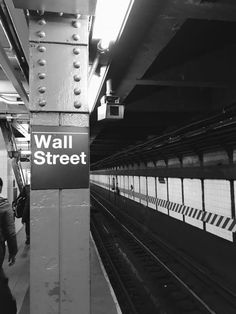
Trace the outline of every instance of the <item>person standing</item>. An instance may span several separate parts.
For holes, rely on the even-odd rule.
[[[3,263],[5,255],[6,245],[5,247],[5,242],[7,242],[8,251],[9,255],[8,262],[9,266],[12,266],[15,262],[15,257],[18,251],[13,212],[11,208],[7,199],[0,197],[0,310],[1,314],[16,314],[17,310],[16,301],[13,296],[8,285],[8,279],[5,274],[3,268]],[[1,193],[3,185],[2,179],[0,177],[0,193]]]
[[[26,238],[25,244],[28,245],[30,244],[30,185],[26,185],[25,188],[25,192],[26,198],[23,212],[22,219],[22,223],[25,224],[25,228]]]
[[[25,244],[28,245],[30,244],[30,185],[25,185],[22,189],[22,190],[16,199],[17,200],[14,200],[12,204],[15,212],[15,216],[18,218],[22,218],[22,222],[25,226],[25,230],[26,238]]]

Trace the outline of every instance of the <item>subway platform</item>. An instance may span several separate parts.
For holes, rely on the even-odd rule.
[[[90,242],[90,257],[91,295],[90,305],[91,304],[90,314],[122,314],[120,309],[112,288],[110,285],[108,278],[102,264],[93,240],[91,237]],[[8,254],[6,254],[4,265],[5,272],[9,279],[9,285],[12,292],[17,301],[17,314],[30,314],[29,299],[29,284],[30,278],[29,273],[30,251],[30,246],[25,245],[25,232],[23,227],[17,233],[18,246],[19,250],[17,256],[16,262],[14,266],[9,267],[7,262]]]

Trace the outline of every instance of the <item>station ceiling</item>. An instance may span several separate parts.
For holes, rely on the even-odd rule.
[[[217,116],[219,120],[225,119],[229,110],[232,117],[236,96],[235,84],[236,80],[236,39],[234,35],[236,30],[236,3],[232,1],[189,0],[185,1],[164,0],[160,1],[154,0],[136,0],[123,33],[113,52],[107,78],[111,78],[113,83],[113,89],[125,105],[125,112],[124,119],[119,121],[97,121],[97,113],[95,109],[91,115],[91,161],[92,167],[96,168],[114,165],[118,157],[120,163],[135,160],[135,156],[140,158],[145,142],[150,143],[149,150],[163,140],[167,133],[169,137],[180,129],[187,131],[200,128],[197,122]],[[206,147],[213,143],[212,138],[206,143]],[[105,92],[105,84],[100,95],[101,97]]]
[[[90,116],[90,148],[92,169],[112,165],[111,160],[118,155],[120,160],[133,150],[132,158],[140,152],[146,143],[151,143],[149,149],[162,143],[164,138],[173,138],[171,134],[178,135],[181,129],[181,136],[198,130],[207,123],[214,125],[230,119],[232,126],[234,122],[236,94],[236,4],[234,0],[135,0],[123,31],[119,39],[100,60],[96,69],[98,73],[101,66],[107,65],[107,73],[98,95],[94,110]],[[25,104],[13,105],[7,105],[0,100],[0,115],[18,112],[19,122],[24,120],[27,115],[28,71],[28,32],[27,17],[24,11],[15,9],[12,0],[1,1],[0,16],[4,27],[9,35],[4,37],[4,32],[0,32],[0,40],[1,46],[0,53],[1,65],[4,60],[10,60],[11,66],[6,77],[5,71],[0,71],[0,95],[16,92]],[[111,121],[105,120],[97,121],[97,108],[100,104],[100,99],[106,92],[106,82],[109,78],[112,82],[112,89],[125,105],[124,119]],[[90,64],[92,67],[97,51],[97,42],[90,40]],[[17,80],[8,75],[10,70],[17,74]],[[9,14],[16,28],[12,29],[8,19]],[[206,147],[213,143],[212,135],[206,143]],[[14,43],[13,47],[8,47],[8,38]],[[16,128],[16,136],[20,136],[19,129]],[[233,134],[233,128],[228,130],[228,134]]]

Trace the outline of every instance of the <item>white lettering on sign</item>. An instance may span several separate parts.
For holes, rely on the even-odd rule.
[[[80,163],[86,165],[87,163],[86,158],[87,156],[84,151],[79,154],[74,154],[70,155],[66,154],[53,154],[49,151],[45,152],[41,150],[37,150],[39,151],[34,152],[34,163],[37,165],[45,165],[43,164],[54,165],[58,164],[65,165],[71,164],[76,165]],[[63,138],[56,138],[52,139],[52,135],[42,135],[34,134],[35,144],[38,149],[51,149],[49,148],[56,149],[72,149],[72,135],[63,135]]]
[[[60,138],[56,138],[52,140],[52,148],[57,149],[62,149],[60,148],[68,149],[66,148],[72,149],[72,136],[70,135],[65,135],[63,136],[63,140]],[[39,136],[36,134],[34,134],[34,137],[36,145],[37,148],[41,148],[42,146],[47,149],[50,145],[52,137],[52,135],[47,135],[47,138],[45,135],[41,135]]]

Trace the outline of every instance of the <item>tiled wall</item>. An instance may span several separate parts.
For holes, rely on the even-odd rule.
[[[147,194],[152,197],[156,197],[156,185],[155,180],[157,180],[153,177],[147,177],[147,183],[148,189]],[[148,206],[154,209],[156,209],[156,204],[151,203],[153,202],[148,202]]]
[[[156,178],[157,190],[157,197],[164,200],[168,200],[167,191],[168,185],[167,178]],[[158,211],[162,212],[166,214],[168,214],[168,210],[164,207],[159,205],[157,207]]]
[[[179,178],[168,178],[168,185],[169,197],[169,201],[179,204],[183,204],[182,195],[182,186],[181,179]],[[183,216],[182,214],[171,211],[170,210],[169,215],[177,219],[182,220],[183,220]]]
[[[233,231],[228,226],[232,224],[234,216],[232,202],[233,198],[231,195],[230,182],[227,180],[212,180],[207,179],[203,180],[197,179],[166,178],[135,176],[124,177],[123,182],[121,176],[118,176],[118,183],[123,183],[122,187],[125,196],[133,199],[138,202],[162,213],[167,214],[176,219],[182,220],[186,223],[231,241],[233,241]],[[102,175],[91,175],[92,182],[96,183],[103,182]],[[234,182],[233,192],[236,196],[236,183]],[[134,193],[131,193],[130,184],[134,186]],[[186,212],[188,211],[197,214],[191,215]],[[153,200],[153,198],[157,200],[157,204]]]
[[[232,216],[231,208],[230,181],[222,180],[205,180],[204,183],[205,205],[205,210],[211,212],[228,217]],[[230,232],[221,228],[217,227],[207,223],[206,226],[206,230],[214,234],[216,233],[221,236],[230,240],[232,236]]]
[[[147,186],[146,177],[142,176],[140,176],[140,193],[143,195],[147,195]],[[147,205],[147,200],[141,199],[141,203],[145,205]]]
[[[225,180],[204,180],[204,184],[205,206],[205,210],[211,212],[225,216],[230,217],[231,217],[231,205],[230,186],[230,182]]]
[[[138,176],[134,176],[134,192],[139,193],[140,193],[140,187],[139,178]],[[134,199],[135,201],[139,202],[140,200],[140,198],[135,196]]]
[[[129,181],[129,190],[131,190],[131,184],[134,188],[134,177],[132,176],[130,176],[128,177]],[[132,190],[129,196],[129,198],[133,199],[133,192]]]
[[[183,180],[184,194],[184,204],[195,208],[203,210],[202,209],[202,204],[203,202],[202,197],[202,193],[201,180],[199,179],[185,179]],[[185,216],[185,221],[190,224],[201,229],[203,229],[203,222],[200,221],[194,218]]]

